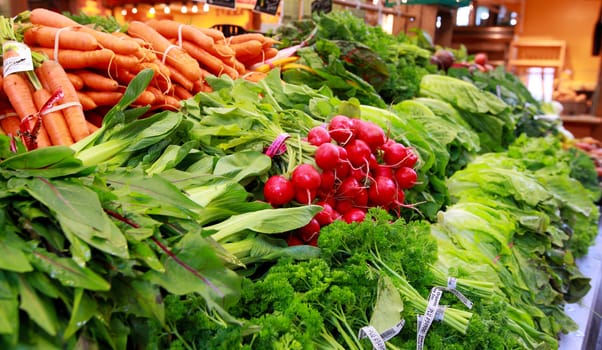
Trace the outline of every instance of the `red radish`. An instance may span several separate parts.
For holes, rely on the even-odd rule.
[[[314,218],[312,218],[309,222],[309,223],[302,227],[297,230],[299,237],[306,243],[310,241],[316,236],[319,234],[320,228],[321,227],[318,221]]]
[[[362,222],[365,218],[366,213],[362,210],[357,208],[354,208],[344,214],[342,218],[345,222],[349,223],[356,222]]]
[[[368,191],[370,200],[374,205],[386,207],[395,200],[397,193],[397,186],[392,178],[384,176],[377,176]]]
[[[290,246],[294,246],[303,245],[304,243],[297,235],[291,234],[290,234],[287,239],[287,245]]]
[[[359,181],[363,181],[367,179],[368,174],[365,166],[361,166],[363,167],[353,168],[352,167],[351,172],[349,176],[353,177]]]
[[[331,142],[331,138],[329,133],[325,126],[316,126],[309,130],[307,137],[309,143],[316,146],[320,146],[322,144],[329,143]]]
[[[265,200],[273,206],[280,206],[288,203],[294,198],[295,192],[293,183],[281,175],[274,175],[269,178],[265,183],[263,191]]]
[[[333,222],[334,220],[334,216],[333,218],[334,211],[333,207],[329,204],[325,202],[316,203],[324,208],[321,211],[316,214],[314,218],[317,220],[321,227],[329,224]]]
[[[418,157],[416,153],[413,149],[407,147],[408,153],[406,157],[402,163],[401,166],[412,168],[415,166],[418,160]]]
[[[335,186],[336,180],[335,173],[331,170],[326,170],[328,171],[323,171],[320,175],[321,180],[319,188],[322,191],[327,193],[332,192],[333,192]]]
[[[367,189],[365,188],[360,188],[360,190],[357,195],[353,198],[352,197],[352,201],[356,207],[364,207],[368,206],[369,198],[369,193]]]
[[[341,199],[336,202],[334,209],[339,213],[344,215],[346,213],[355,208],[355,206],[352,200],[350,199]]]
[[[362,121],[358,126],[357,134],[359,139],[363,140],[370,147],[372,151],[374,151],[382,146],[386,141],[386,137],[385,133],[381,127],[371,122],[366,121]]]
[[[324,170],[330,170],[336,168],[341,161],[339,151],[342,148],[332,143],[323,143],[316,149],[314,157],[316,162],[317,166]]]
[[[335,177],[338,179],[342,179],[346,178],[349,174],[351,170],[351,164],[347,161],[342,161],[335,169]]]
[[[370,156],[372,152],[369,146],[363,141],[359,139],[354,139],[347,143],[345,147],[347,151],[347,155],[350,162],[354,167],[359,167],[365,165],[369,163]]]
[[[337,198],[348,199],[352,199],[359,194],[362,188],[360,182],[356,179],[352,177],[348,177],[343,180],[338,188],[337,193]]]
[[[335,115],[330,121],[328,125],[328,130],[330,135],[337,143],[341,144],[345,144],[353,138],[352,125],[352,121],[348,117],[341,115]]]
[[[411,151],[410,149],[399,143],[395,143],[393,144],[388,144],[383,150],[383,159],[385,163],[393,167],[400,167],[409,155]]]
[[[320,186],[320,173],[310,164],[299,164],[293,171],[291,176],[291,180],[295,187],[295,188],[315,190]]]
[[[417,175],[416,171],[412,168],[408,167],[401,167],[395,171],[395,178],[397,182],[398,187],[402,189],[408,189],[413,187],[416,183],[417,179]]]
[[[314,189],[309,189],[297,188],[294,194],[294,200],[301,204],[308,205],[312,203],[316,197],[317,191]]]
[[[390,166],[379,164],[377,166],[373,167],[371,167],[371,171],[374,177],[381,176],[393,177],[394,175],[393,169]]]

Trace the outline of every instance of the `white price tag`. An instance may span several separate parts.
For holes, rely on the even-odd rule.
[[[402,320],[392,327],[379,334],[377,330],[372,326],[367,326],[360,329],[358,336],[359,339],[368,338],[373,345],[373,349],[378,350],[386,350],[386,341],[390,340],[400,332],[405,324],[405,320]]]
[[[13,73],[25,71],[32,71],[34,68],[30,49],[26,44],[14,41],[7,41],[2,45],[3,65],[3,77]]]

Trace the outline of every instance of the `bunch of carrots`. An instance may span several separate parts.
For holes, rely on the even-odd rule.
[[[133,105],[150,106],[151,110],[164,109],[178,110],[181,100],[189,98],[201,91],[212,91],[205,78],[210,75],[227,75],[234,79],[240,78],[257,80],[265,76],[265,69],[256,70],[252,69],[277,56],[279,51],[274,47],[275,40],[260,33],[248,33],[226,38],[219,30],[182,24],[172,20],[133,21],[128,24],[126,32],[108,32],[79,24],[65,15],[41,8],[37,8],[22,14],[14,25],[17,40],[26,43],[33,53],[45,58],[36,64],[36,71],[11,74],[3,78],[2,87],[3,93],[0,98],[0,132],[16,135],[23,120],[33,114],[40,115],[42,121],[37,138],[37,147],[52,145],[69,145],[83,138],[100,126],[104,113],[119,101],[130,81],[143,69],[150,68],[156,73],[146,89]],[[39,114],[40,109],[58,90],[62,91],[60,104],[71,104],[66,108],[43,115]]]

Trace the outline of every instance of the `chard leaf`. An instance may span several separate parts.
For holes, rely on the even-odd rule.
[[[52,180],[41,178],[33,179],[11,179],[9,183],[16,188],[23,188],[52,211],[63,229],[80,238],[87,243],[107,253],[126,258],[128,254],[127,241],[121,232],[103,211],[96,193],[81,184],[60,180]]]
[[[50,300],[42,296],[39,296],[35,290],[27,281],[23,276],[19,276],[20,308],[25,311],[32,320],[45,331],[49,334],[54,336],[57,332],[57,328],[58,320],[55,307]]]
[[[177,166],[190,152],[198,143],[195,141],[189,141],[181,145],[168,145],[167,147],[158,159],[146,170],[147,174],[159,174],[163,172],[168,169],[171,169]]]
[[[165,268],[158,258],[154,251],[150,247],[146,242],[136,242],[131,244],[132,247],[131,250],[133,257],[144,262],[148,266],[152,269],[161,272],[165,272]]]
[[[212,237],[218,241],[225,239],[236,233],[240,232],[244,230],[249,230],[261,233],[281,233],[296,229],[305,225],[310,221],[313,216],[321,210],[321,206],[310,205],[306,206],[287,208],[267,209],[235,215],[226,220],[214,225],[205,227],[210,231],[216,231]]]
[[[46,273],[52,278],[59,280],[65,286],[75,288],[79,287],[96,291],[106,291],[110,289],[110,284],[99,275],[87,267],[81,267],[72,259],[59,257],[42,249],[35,249],[30,255],[29,260],[37,269]]]
[[[17,278],[17,274],[0,270],[0,333],[4,336],[8,334],[16,336],[19,330],[19,308]]]
[[[23,153],[17,154],[0,162],[0,167],[8,169],[37,169],[50,167],[57,163],[63,161],[67,158],[74,158],[74,151],[70,147],[64,146],[52,146],[50,147],[45,147],[39,148]]]
[[[266,155],[260,152],[249,150],[247,151],[242,151],[229,155],[220,158],[217,162],[214,169],[214,175],[219,176],[226,176],[230,178],[235,182],[239,182],[244,179],[252,176],[256,176],[264,174],[269,170],[272,164],[270,158]]]
[[[32,271],[33,267],[30,265],[26,255],[23,251],[28,248],[25,241],[24,241],[12,232],[5,232],[0,232],[0,269],[18,272],[25,272]]]
[[[157,320],[164,324],[165,320],[165,312],[161,294],[159,287],[147,281],[141,280],[134,280],[128,281],[122,280],[116,280],[112,289],[112,299],[117,301],[121,307],[115,309],[114,312],[123,312],[129,315],[134,315],[138,317],[148,318]]]
[[[97,311],[97,302],[91,297],[81,288],[76,288],[74,293],[73,304],[71,310],[71,316],[68,324],[65,330],[64,329],[63,339],[69,339],[93,317]]]

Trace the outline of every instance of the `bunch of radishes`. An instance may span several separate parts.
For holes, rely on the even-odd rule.
[[[349,223],[363,220],[368,208],[377,206],[392,211],[398,211],[404,204],[404,191],[414,186],[417,180],[415,168],[418,158],[413,149],[388,138],[382,128],[374,123],[341,115],[333,117],[327,125],[312,128],[307,135],[307,141],[317,147],[314,155],[315,165],[306,163],[296,166],[289,177],[282,175],[271,176],[265,183],[263,192],[265,200],[275,207],[281,207],[292,203],[321,205],[323,209],[306,225],[290,236],[288,245],[303,244],[315,244],[321,227],[340,219]]]

